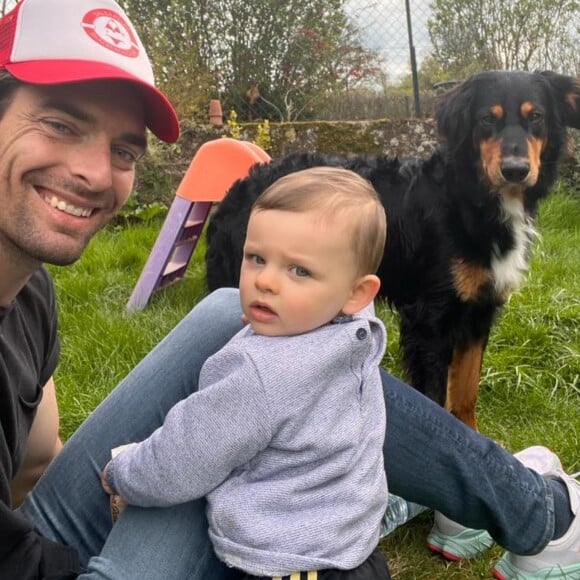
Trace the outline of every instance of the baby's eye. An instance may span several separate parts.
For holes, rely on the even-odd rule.
[[[310,272],[306,269],[300,266],[294,266],[291,268],[291,272],[292,270],[296,276],[301,277],[308,277],[310,276]]]
[[[260,255],[254,254],[247,254],[246,259],[253,263],[257,264],[261,264],[260,265],[265,263],[265,261]]]

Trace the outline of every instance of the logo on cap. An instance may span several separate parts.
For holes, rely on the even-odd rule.
[[[86,13],[82,21],[83,28],[90,38],[106,48],[124,56],[134,58],[139,55],[139,46],[136,38],[127,22],[123,19],[121,15],[113,11],[105,9],[95,9]]]

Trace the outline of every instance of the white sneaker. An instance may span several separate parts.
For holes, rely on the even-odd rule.
[[[551,541],[541,553],[531,556],[520,556],[506,552],[493,570],[493,576],[499,580],[519,579],[524,580],[546,579],[553,580],[580,580],[580,482],[576,479],[580,474],[567,475],[559,469],[544,475],[557,477],[562,480],[568,489],[571,511],[575,516],[569,529],[561,538]]]
[[[441,512],[436,511],[434,514],[434,523],[432,528],[427,537],[427,547],[432,551],[441,555],[448,560],[453,561],[460,561],[476,557],[488,550],[494,543],[492,538],[486,530],[478,530],[465,527],[444,516]]]
[[[431,551],[435,552],[452,561],[458,561],[477,557],[493,546],[493,540],[487,531],[467,528],[451,520],[439,512],[434,513],[434,524],[427,538],[427,546]],[[532,446],[513,455],[527,467],[541,474],[561,470],[562,466],[558,456],[549,449],[543,446]]]
[[[518,458],[522,464],[540,474],[547,474],[551,472],[562,471],[562,465],[559,457],[548,448],[546,447],[537,445],[525,449],[513,455]]]

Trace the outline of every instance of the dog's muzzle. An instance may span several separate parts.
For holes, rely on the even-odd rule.
[[[530,172],[530,163],[526,158],[516,157],[508,157],[503,160],[500,167],[503,178],[508,182],[513,183],[520,183],[524,181]]]

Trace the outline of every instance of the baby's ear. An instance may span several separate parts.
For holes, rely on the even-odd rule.
[[[351,315],[363,309],[375,299],[380,287],[380,280],[378,276],[369,274],[357,279],[352,289],[350,297],[342,309],[343,314],[347,315]]]

